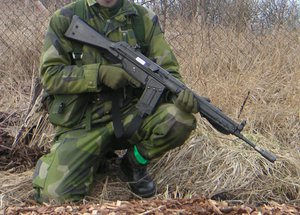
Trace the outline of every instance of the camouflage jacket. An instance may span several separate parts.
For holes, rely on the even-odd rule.
[[[89,96],[92,94],[101,92],[103,84],[98,81],[99,66],[106,64],[110,64],[104,57],[100,50],[87,45],[82,45],[82,65],[76,65],[72,59],[73,43],[64,36],[74,14],[74,7],[75,3],[70,4],[55,12],[50,21],[46,35],[42,54],[41,58],[40,71],[41,80],[45,90],[48,94],[56,96],[63,95],[62,101],[66,99],[68,95],[74,95]],[[85,21],[99,32],[106,34],[107,37],[113,41],[119,41],[124,40],[133,45],[138,44],[135,35],[138,30],[144,30],[144,42],[147,48],[145,55],[157,63],[168,71],[177,78],[182,78],[178,72],[179,67],[176,59],[165,39],[162,31],[157,21],[157,16],[150,10],[138,5],[134,5],[126,0],[122,0],[122,5],[114,15],[110,17],[100,5],[94,0],[85,0],[84,10],[87,17]],[[103,114],[96,114],[97,110],[105,106],[103,113],[109,113],[112,105],[105,105],[102,103],[94,103],[92,106],[93,120],[103,118]],[[136,26],[130,27],[129,22],[132,26],[132,16],[138,16],[144,24],[143,28]],[[84,98],[82,103],[87,103]],[[79,103],[77,106],[84,105]]]

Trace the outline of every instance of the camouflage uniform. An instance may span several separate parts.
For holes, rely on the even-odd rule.
[[[56,127],[56,135],[54,144],[51,149],[50,153],[40,158],[37,164],[33,179],[33,185],[37,192],[37,201],[48,201],[52,199],[61,201],[82,199],[89,191],[95,171],[98,167],[99,161],[109,151],[122,148],[134,147],[139,162],[147,162],[152,159],[160,156],[169,150],[183,144],[195,127],[195,119],[193,115],[179,110],[166,96],[152,115],[145,118],[139,130],[123,141],[116,139],[111,114],[112,102],[101,98],[102,95],[113,93],[109,89],[97,81],[100,66],[110,64],[98,49],[83,44],[81,65],[75,64],[72,59],[73,44],[63,36],[70,23],[71,19],[74,14],[74,2],[57,11],[51,19],[45,40],[40,69],[41,79],[45,89],[51,99],[48,106],[50,120]],[[138,30],[144,30],[146,48],[142,50],[145,55],[159,64],[177,78],[181,78],[178,72],[178,64],[173,54],[165,40],[155,14],[142,6],[134,5],[125,0],[120,1],[120,6],[112,16],[108,10],[100,7],[95,0],[86,0],[85,9],[88,24],[106,35],[113,41],[125,40],[132,45],[137,45],[136,35]],[[137,112],[135,105],[139,96],[135,95],[120,108],[125,131]],[[139,29],[130,26],[132,16],[139,16],[143,21],[144,27]],[[134,88],[135,92],[140,90]]]

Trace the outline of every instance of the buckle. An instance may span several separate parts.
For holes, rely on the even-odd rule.
[[[83,53],[76,53],[72,52],[72,56],[74,60],[81,60],[83,55]]]
[[[134,46],[132,47],[137,50],[141,49],[141,46],[138,44],[137,44]]]

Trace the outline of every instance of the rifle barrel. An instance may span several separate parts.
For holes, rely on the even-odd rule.
[[[257,146],[244,136],[243,134],[239,133],[234,135],[238,136],[237,137],[241,139],[253,148],[265,158],[271,162],[274,163],[276,160],[276,156],[270,152],[258,146]]]

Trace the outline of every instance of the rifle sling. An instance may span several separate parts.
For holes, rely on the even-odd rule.
[[[140,114],[136,115],[125,130],[123,125],[121,113],[121,108],[122,104],[124,101],[123,94],[123,90],[118,90],[111,93],[110,98],[112,102],[112,119],[114,130],[115,135],[117,139],[130,138],[140,127],[144,119]]]
[[[134,117],[134,118],[130,123],[128,127],[125,132],[124,137],[126,138],[130,138],[140,127],[141,126],[144,119],[145,118],[138,114]]]
[[[124,133],[124,129],[122,120],[121,115],[120,106],[122,95],[122,91],[118,90],[119,91],[113,91],[115,92],[111,93],[112,107],[112,119],[114,130],[115,135],[118,139],[122,137],[123,137]]]

